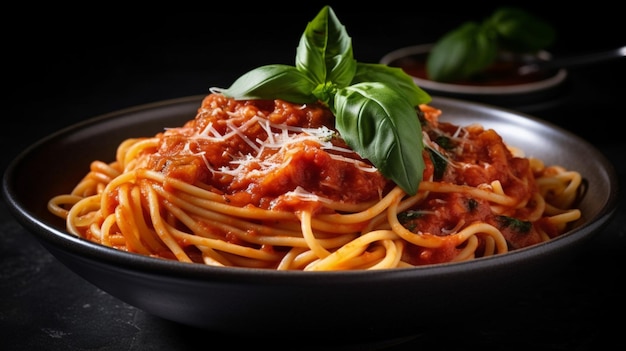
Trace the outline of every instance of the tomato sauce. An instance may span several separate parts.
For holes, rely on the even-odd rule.
[[[483,71],[469,78],[445,83],[473,86],[507,86],[525,84],[541,81],[549,78],[555,74],[551,71],[541,70],[522,75],[518,74],[518,69],[522,66],[522,62],[502,60],[498,60]],[[427,74],[426,65],[426,60],[427,56],[424,54],[416,54],[395,60],[389,63],[389,66],[402,68],[409,75],[425,80],[431,80]]]
[[[297,209],[297,204],[289,200],[283,195],[300,187],[309,193],[336,201],[359,203],[378,200],[393,184],[379,173],[370,163],[348,148],[343,140],[335,135],[330,137],[330,145],[308,135],[305,131],[325,127],[333,132],[334,116],[325,106],[312,104],[305,106],[289,103],[281,100],[267,101],[260,100],[236,101],[217,94],[211,94],[206,97],[198,111],[196,118],[186,123],[183,127],[170,129],[157,136],[162,140],[159,152],[151,156],[150,167],[172,177],[191,183],[201,182],[227,197],[230,203],[242,205],[251,204],[263,208],[284,209]],[[290,134],[290,140],[278,141],[286,134]],[[261,115],[261,121],[253,121]],[[273,142],[277,146],[269,147]]]
[[[497,180],[507,196],[514,198],[516,203],[526,206],[502,207],[495,212],[492,203],[488,200],[477,198],[466,192],[431,192],[423,202],[410,210],[418,215],[411,219],[403,221],[403,225],[415,233],[427,233],[442,236],[455,232],[460,228],[476,222],[488,223],[499,229],[506,239],[510,249],[519,248],[538,243],[543,241],[538,229],[542,229],[550,234],[557,231],[548,221],[539,221],[536,225],[530,225],[528,217],[535,207],[532,197],[538,191],[535,181],[535,176],[527,158],[515,157],[506,146],[500,135],[491,129],[485,129],[479,125],[460,127],[453,124],[432,121],[422,127],[431,140],[439,140],[445,148],[439,147],[438,151],[445,155],[449,163],[439,179],[432,179],[438,182],[469,186],[477,188],[484,187]],[[454,256],[459,249],[451,242],[450,247],[433,249],[417,247],[408,248],[404,258],[408,262],[418,265],[446,262]],[[434,177],[436,167],[429,155],[425,155],[426,169],[424,178]],[[529,224],[527,229],[510,224],[519,222]]]
[[[148,166],[171,177],[208,188],[221,195],[231,204],[240,206],[253,205],[261,208],[294,211],[305,209],[322,210],[321,202],[304,201],[288,194],[299,190],[311,195],[345,203],[375,202],[383,197],[395,184],[381,175],[370,163],[351,151],[334,130],[334,115],[324,106],[315,104],[304,106],[283,101],[236,101],[217,94],[210,94],[204,100],[195,118],[181,127],[169,129],[157,135],[161,142],[158,150],[149,156]],[[429,147],[437,150],[446,160],[444,169],[434,164],[432,154],[426,148],[421,156],[425,162],[424,179],[445,184],[463,185],[471,188],[490,187],[493,181],[498,181],[506,195],[515,199],[516,206],[502,206],[496,211],[492,202],[472,196],[469,192],[430,192],[424,201],[400,214],[402,224],[412,232],[446,236],[474,222],[488,223],[500,229],[512,249],[543,241],[536,227],[529,224],[528,216],[535,208],[532,198],[537,189],[529,160],[513,155],[496,132],[478,125],[460,126],[438,120],[439,111],[427,106],[421,127],[430,141]],[[449,245],[435,249],[407,246],[404,260],[417,265],[449,261],[460,249],[452,239]],[[546,221],[540,221],[541,230],[549,233],[558,232]],[[328,134],[317,134],[326,127]]]

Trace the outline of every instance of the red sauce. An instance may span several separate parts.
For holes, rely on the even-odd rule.
[[[303,106],[282,101],[235,101],[218,94],[211,94],[205,98],[195,118],[179,128],[172,128],[156,136],[162,140],[158,151],[149,156],[148,167],[172,177],[213,190],[234,205],[243,206],[250,204],[263,208],[296,211],[317,204],[284,194],[302,188],[311,194],[346,203],[376,202],[393,187],[393,183],[371,168],[370,164],[351,151],[337,135],[329,139],[332,148],[323,148],[318,140],[305,140],[272,148],[260,141],[279,139],[279,134],[288,132],[282,125],[292,126],[289,133],[294,136],[303,131],[297,128],[334,128],[334,117],[326,106],[314,105]],[[486,186],[495,180],[499,181],[506,194],[528,204],[524,207],[507,209],[498,213],[492,211],[493,204],[485,200],[477,199],[466,193],[450,193],[430,192],[425,201],[408,210],[427,214],[403,222],[404,226],[413,232],[445,236],[457,229],[477,221],[489,223],[502,231],[511,248],[518,248],[543,241],[534,225],[527,231],[518,231],[501,220],[502,215],[524,221],[535,207],[531,197],[537,190],[534,175],[528,159],[513,156],[499,135],[493,130],[474,125],[460,127],[452,124],[438,121],[440,111],[424,106],[426,117],[423,123],[423,130],[452,164],[439,174],[427,150],[421,155],[425,162],[424,179],[473,187]],[[459,249],[454,241],[447,247],[432,249],[409,246],[405,253],[405,261],[419,265],[449,261]],[[559,233],[546,220],[535,224],[548,233]],[[264,122],[257,122],[260,115]],[[270,127],[267,122],[276,123]]]
[[[313,194],[337,201],[358,203],[378,200],[383,192],[392,186],[391,182],[383,177],[379,172],[364,171],[363,166],[372,167],[369,162],[360,158],[355,152],[340,152],[323,148],[315,141],[290,144],[278,149],[265,148],[259,153],[252,144],[259,140],[268,140],[268,132],[258,123],[248,123],[252,117],[262,115],[272,123],[305,128],[334,127],[334,116],[326,107],[319,105],[302,106],[279,100],[271,101],[234,101],[213,93],[205,98],[195,119],[188,122],[181,128],[171,129],[161,134],[162,143],[158,153],[151,156],[150,167],[167,175],[191,183],[201,182],[227,197],[231,203],[240,205],[251,204],[264,208],[283,209],[296,209],[304,203],[291,201],[283,195],[300,187]],[[210,139],[195,138],[190,142],[190,136],[201,133],[209,126],[219,135],[225,135],[233,131],[232,126],[236,126],[240,134],[218,142]],[[233,170],[239,166],[236,159],[246,159],[245,155],[255,155],[254,160],[245,163],[237,173],[220,172],[221,169]],[[334,146],[348,149],[342,139],[333,136],[331,141]],[[361,166],[333,157],[338,156],[358,160]],[[283,131],[274,128],[274,133]]]
[[[496,62],[482,72],[477,74],[470,79],[460,80],[446,83],[463,85],[496,86],[505,86],[525,84],[541,81],[553,76],[554,72],[544,71],[538,71],[523,75],[517,73],[521,63],[519,62],[501,60]],[[402,68],[409,75],[425,80],[431,80],[428,76],[426,68],[426,54],[416,54],[390,62],[389,66]]]
[[[535,178],[528,159],[514,156],[506,147],[501,137],[494,130],[486,129],[479,125],[465,126],[459,138],[450,139],[447,150],[443,151],[448,159],[458,166],[447,166],[440,179],[433,179],[442,182],[476,187],[488,184],[495,180],[499,180],[506,194],[521,201],[528,201],[527,206],[509,209],[503,213],[496,213],[490,208],[493,204],[485,200],[477,199],[466,193],[445,193],[431,192],[424,202],[411,209],[415,211],[422,211],[426,214],[404,222],[404,226],[416,233],[428,233],[441,236],[445,236],[461,223],[468,225],[475,222],[483,222],[493,225],[502,232],[511,249],[523,247],[543,241],[538,231],[538,227],[549,233],[556,233],[556,229],[546,221],[541,221],[526,232],[518,230],[502,221],[501,214],[524,221],[535,207],[530,197],[537,191]],[[433,249],[418,247],[408,247],[404,259],[408,262],[418,265],[446,262],[455,256],[458,250],[452,242],[449,247]],[[436,140],[442,136],[447,137],[455,134],[460,127],[449,123],[434,122],[424,127],[431,140]],[[427,167],[424,175],[426,179],[434,174],[434,166],[431,158],[426,153],[424,157]]]

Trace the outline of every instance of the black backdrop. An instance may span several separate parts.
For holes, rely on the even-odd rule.
[[[207,2],[202,8],[179,12],[172,3],[147,11],[130,13],[124,8],[98,8],[92,3],[87,11],[77,7],[72,10],[33,8],[26,12],[7,11],[0,25],[3,34],[2,107],[3,126],[0,130],[0,173],[17,153],[43,136],[76,122],[127,107],[166,99],[207,93],[210,86],[227,86],[237,77],[254,67],[274,63],[292,64],[299,39],[306,25],[321,10],[322,4],[309,1],[277,6],[266,2],[251,5],[240,2]],[[127,315],[99,315],[93,320],[86,314],[65,308],[75,296],[99,296],[98,300],[85,300],[105,309],[118,304],[115,299],[97,294],[93,287],[74,276],[30,241],[23,238],[26,233],[6,212],[4,203],[0,203],[0,272],[14,280],[0,283],[0,347],[10,343],[14,350],[46,345],[46,349],[78,350],[77,346],[110,342],[110,349],[130,349],[143,341],[146,349],[170,349],[168,345],[186,342],[185,328],[165,324],[138,313],[140,321],[129,321]],[[622,200],[616,220],[603,235],[597,246],[545,290],[545,300],[530,295],[514,325],[502,325],[496,320],[484,327],[463,320],[465,330],[455,329],[456,335],[428,332],[407,346],[440,346],[441,341],[464,350],[468,344],[501,349],[501,344],[518,345],[518,349],[586,349],[587,343],[602,342],[607,335],[623,342],[613,331],[623,329],[624,289],[619,280],[623,275],[625,239],[625,206]],[[446,2],[431,4],[384,1],[373,5],[336,3],[333,9],[352,37],[355,59],[364,62],[376,62],[387,52],[404,46],[431,42],[466,20],[480,20],[504,3],[492,4],[471,2],[462,7]],[[572,94],[564,105],[553,111],[540,111],[538,116],[550,120],[597,144],[616,165],[620,180],[624,180],[625,150],[622,128],[615,127],[626,115],[625,95],[626,61],[571,70]],[[556,6],[545,1],[539,5],[522,2],[520,6],[554,24],[559,35],[551,51],[556,55],[606,50],[626,44],[623,15],[616,5],[608,6],[596,1],[575,5],[566,3]],[[46,265],[38,268],[50,274],[43,283],[28,280],[35,275],[21,251],[35,252]],[[63,337],[49,336],[44,327],[60,320],[71,320],[74,328],[59,326]],[[21,314],[15,305],[44,306],[35,317]],[[611,319],[596,324],[597,305],[604,306]],[[120,337],[117,328],[125,323],[133,328],[129,341]],[[85,330],[94,325],[98,330]]]

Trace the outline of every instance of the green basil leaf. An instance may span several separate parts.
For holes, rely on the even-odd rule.
[[[455,30],[450,32],[442,37],[432,48],[427,59],[427,64],[426,68],[429,79],[443,82],[447,82],[466,79],[483,70],[488,66],[496,59],[498,52],[498,48],[492,32],[484,30],[482,26],[475,22],[467,22]]]
[[[332,8],[325,6],[311,22],[309,22],[301,38],[297,49],[295,66],[302,72],[306,72],[313,81],[320,85],[331,81],[335,86],[344,87],[350,84],[356,70],[356,61],[353,56],[351,39],[344,27],[336,16]]]
[[[483,71],[497,59],[497,55],[503,50],[520,53],[534,53],[551,45],[556,40],[556,32],[550,24],[521,9],[510,7],[501,7],[481,23],[473,22],[467,22],[446,34],[439,39],[431,50],[427,59],[426,67],[428,78],[435,81],[452,82],[470,78],[474,75]]]
[[[495,11],[491,17],[486,21],[490,27],[497,31],[499,39],[499,45],[504,49],[516,52],[525,53],[532,53],[550,46],[556,39],[556,31],[549,23],[521,9],[506,7],[502,7]]]
[[[421,127],[415,108],[404,95],[400,95],[392,88],[385,84],[377,82],[362,82],[338,90],[331,108],[336,117],[336,128],[349,146],[361,156],[371,161],[383,175],[392,180],[408,194],[414,195],[417,191],[423,176],[424,167],[422,134]]]
[[[405,96],[414,107],[420,104],[425,104],[432,101],[431,96],[414,83],[412,78],[404,72],[401,68],[388,66],[381,64],[357,63],[357,71],[351,84],[366,82],[379,82],[385,84],[394,90],[398,94]]]
[[[442,179],[446,169],[449,163],[448,159],[446,157],[436,150],[431,148],[427,148],[434,168],[433,178],[435,181],[439,181]]]
[[[335,116],[336,126],[342,138],[362,157],[369,160],[387,177],[394,181],[409,194],[414,195],[422,179],[424,167],[421,127],[416,108],[419,104],[431,102],[431,97],[416,85],[410,76],[400,69],[378,64],[359,64],[353,57],[351,39],[331,8],[326,5],[307,26],[298,46],[295,66],[279,65],[263,66],[248,72],[239,78],[228,89],[214,88],[210,90],[235,99],[281,99],[296,103],[322,102],[327,105]]]
[[[517,232],[522,234],[529,233],[532,228],[532,222],[528,221],[520,220],[520,219],[503,215],[501,215],[496,217],[496,218],[500,225],[505,228],[509,228]]]
[[[301,72],[292,66],[284,65],[267,65],[252,70],[241,76],[227,89],[213,88],[213,90],[221,93],[228,97],[239,99],[280,99],[296,103],[309,103],[314,102],[318,99],[312,93],[317,84],[309,79],[305,73]]]

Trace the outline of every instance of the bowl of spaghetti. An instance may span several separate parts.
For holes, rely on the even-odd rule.
[[[449,321],[449,311],[468,313],[484,312],[558,273],[610,219],[617,205],[617,177],[611,164],[593,145],[567,131],[536,118],[492,106],[427,95],[397,70],[381,65],[354,65],[343,40],[320,40],[334,52],[343,52],[347,60],[328,60],[341,71],[326,70],[335,81],[320,88],[298,68],[281,65],[252,70],[227,89],[215,88],[208,94],[163,101],[112,112],[60,130],[29,147],[11,162],[3,178],[2,191],[13,214],[61,263],[102,290],[153,315],[190,326],[233,335],[256,337],[336,339],[340,330],[342,338],[365,340],[411,335],[423,324]],[[303,42],[334,26],[330,33],[343,32],[331,9],[324,7],[321,20],[309,23]],[[286,82],[295,90],[281,90],[283,97],[271,98]],[[322,61],[301,59],[309,68]],[[41,169],[46,170],[46,181],[41,181]]]
[[[452,199],[462,198],[477,209],[485,203],[501,212],[512,207],[505,202],[508,185],[465,187],[463,192],[446,188],[444,184],[430,180],[421,194],[432,194],[430,210],[397,200],[392,211],[386,197],[357,209],[324,210],[304,218],[291,214],[287,219],[269,215],[259,207],[229,205],[223,192],[217,202],[209,186],[197,187],[147,171],[129,172],[140,143],[155,153],[164,146],[156,147],[154,136],[165,131],[175,138],[190,134],[179,128],[196,115],[206,96],[195,96],[141,106],[101,116],[63,130],[36,143],[14,160],[3,177],[3,192],[14,215],[61,262],[88,281],[121,300],[162,318],[197,327],[228,333],[275,335],[281,333],[301,336],[312,331],[330,333],[340,328],[346,335],[375,336],[413,333],[421,321],[429,324],[449,317],[442,309],[464,311],[495,306],[499,298],[520,292],[559,272],[605,224],[615,211],[617,180],[611,165],[591,144],[541,120],[487,106],[446,98],[433,98],[430,107],[442,111],[439,123],[466,126],[479,124],[498,133],[508,144],[531,157],[537,157],[554,175],[542,177],[540,188],[565,189],[579,182],[586,189],[583,195],[566,192],[577,200],[572,204],[565,198],[541,207],[553,213],[539,216],[553,238],[514,249],[509,244],[524,245],[524,240],[514,241],[515,232],[503,244],[495,225],[476,221],[457,213],[468,224],[441,228],[445,232],[414,245],[389,229],[394,223],[381,224],[364,236],[353,234],[366,230],[348,218],[390,212],[401,222],[421,212],[452,214],[454,206],[464,203]],[[56,204],[78,202],[78,197],[86,201],[80,212],[71,216],[71,224],[47,208],[52,198]],[[118,181],[118,191],[107,196],[71,194],[74,189],[83,194],[105,188]],[[141,251],[122,239],[123,223],[130,224]],[[92,223],[103,203],[118,202],[118,207],[107,208],[110,214]],[[308,192],[296,191],[288,201],[316,197]],[[175,243],[173,251],[159,239],[166,232]],[[311,258],[316,250],[329,252],[325,261]],[[533,210],[546,201],[535,192]],[[304,249],[311,231],[316,249]],[[92,236],[102,235],[99,242],[85,236],[89,226]],[[46,182],[40,182],[40,169],[47,169]],[[560,210],[555,207],[573,207],[581,214]],[[415,260],[403,259],[401,252],[411,252]],[[491,168],[485,164],[457,168]],[[105,164],[126,161],[126,167]],[[416,220],[407,227],[425,225]],[[231,239],[221,241],[212,232]],[[445,238],[456,237],[452,246]],[[491,248],[477,249],[490,242]],[[379,268],[394,263],[396,268]],[[377,206],[388,206],[380,213]],[[344,218],[330,222],[329,217]]]

